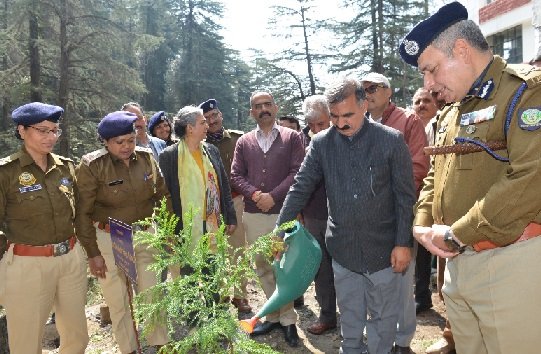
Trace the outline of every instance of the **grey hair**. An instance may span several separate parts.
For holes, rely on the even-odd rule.
[[[193,106],[186,106],[181,108],[173,119],[174,123],[174,129],[175,135],[179,138],[183,138],[186,133],[187,125],[196,126],[197,117],[203,115],[203,111],[201,108]]]
[[[357,103],[361,103],[365,98],[365,92],[361,82],[355,78],[351,76],[346,76],[334,82],[327,87],[324,94],[326,98],[329,105],[341,102],[354,93],[356,98]]]
[[[123,104],[121,108],[122,111],[127,111],[130,107],[134,107],[139,109],[142,115],[143,114],[144,116],[144,112],[142,107],[139,103],[135,102],[129,102],[124,104]]]
[[[452,25],[439,34],[433,41],[431,45],[440,50],[449,57],[451,57],[455,42],[459,39],[464,39],[473,47],[480,51],[486,52],[490,50],[488,43],[477,24],[471,20],[462,20]]]
[[[310,122],[319,118],[323,113],[330,117],[330,111],[326,96],[322,95],[314,95],[306,98],[303,103],[302,108],[303,114],[306,122]]]

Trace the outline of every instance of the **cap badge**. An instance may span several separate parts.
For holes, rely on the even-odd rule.
[[[27,172],[23,172],[19,177],[19,183],[24,186],[30,186],[36,183],[36,179],[31,173]]]
[[[414,56],[418,54],[419,50],[419,44],[415,41],[411,41],[406,39],[405,38],[403,42],[404,44],[404,48],[407,54],[411,56]]]

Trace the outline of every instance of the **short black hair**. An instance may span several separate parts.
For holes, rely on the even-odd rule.
[[[285,116],[281,116],[277,119],[280,121],[286,120],[290,122],[291,123],[296,124],[296,129],[298,132],[301,128],[300,123],[298,119],[292,116],[284,115]]]

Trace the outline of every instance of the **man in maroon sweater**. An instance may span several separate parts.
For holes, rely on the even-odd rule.
[[[236,145],[231,170],[231,180],[232,188],[244,196],[245,206],[242,222],[245,228],[247,242],[252,243],[260,236],[273,231],[285,197],[304,158],[304,148],[300,135],[296,131],[276,125],[276,117],[278,109],[273,97],[269,92],[261,91],[255,91],[250,98],[250,115],[257,121],[257,128],[239,138]],[[293,347],[298,345],[298,336],[296,327],[297,315],[291,302],[277,311],[266,316],[266,321],[256,326],[252,335],[259,335],[268,333],[277,327],[283,329],[286,342]],[[268,260],[260,256],[256,261],[256,269],[266,296],[270,297],[274,291],[276,285],[272,268]]]

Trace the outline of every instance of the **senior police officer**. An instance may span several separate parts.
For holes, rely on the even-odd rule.
[[[136,147],[136,136],[133,123],[138,119],[135,114],[125,111],[119,111],[108,114],[98,124],[98,134],[105,144],[104,148],[85,155],[76,170],[80,198],[77,207],[77,233],[83,238],[97,240],[97,246],[88,254],[90,271],[93,275],[97,276],[106,302],[110,309],[113,332],[121,353],[132,353],[138,348],[129,305],[125,276],[115,264],[108,221],[110,217],[130,225],[151,216],[154,208],[165,196],[171,211],[170,196],[150,149]],[[134,245],[138,279],[137,288],[139,293],[158,283],[158,279],[155,273],[146,268],[152,263],[156,250],[145,245]],[[169,341],[164,318],[162,323],[156,324],[147,337],[148,344],[160,347]]]
[[[60,107],[43,103],[33,102],[19,107],[12,112],[12,118],[16,125],[16,137],[23,140],[23,145],[18,152],[0,160],[0,257],[4,254],[0,262],[0,302],[6,310],[10,352],[14,354],[40,353],[45,323],[53,306],[56,312],[56,324],[60,337],[60,353],[83,353],[88,342],[87,326],[84,309],[86,301],[86,264],[84,254],[75,236],[74,224],[76,188],[73,161],[51,152],[61,133],[58,122],[64,110]],[[83,243],[88,250],[92,248],[90,240]]]
[[[538,353],[541,284],[538,280],[541,267],[541,228],[539,224],[541,205],[538,184],[541,179],[541,166],[539,154],[541,147],[541,107],[541,72],[529,65],[512,65],[492,53],[478,26],[468,18],[467,10],[457,1],[443,7],[435,14],[415,26],[400,44],[400,54],[407,63],[417,67],[424,76],[424,87],[437,93],[439,97],[450,103],[442,111],[437,130],[434,164],[427,178],[417,206],[414,230],[415,237],[433,254],[449,258],[446,271],[443,292],[455,339],[457,352],[466,354],[501,353]]]

